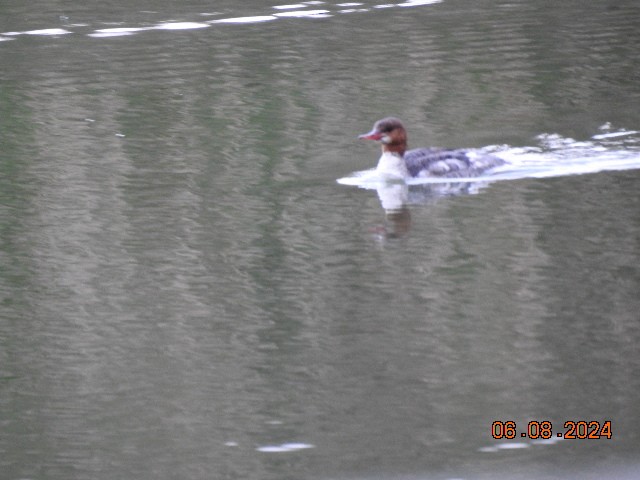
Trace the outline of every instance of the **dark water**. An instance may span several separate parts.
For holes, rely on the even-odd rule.
[[[637,59],[639,5],[635,2],[446,1],[341,5],[316,2],[290,9],[263,2],[3,2],[0,6],[0,473],[2,479],[217,479],[640,478],[640,214],[640,64]],[[486,147],[505,156],[511,164],[493,177],[473,184],[411,186],[406,207],[386,215],[377,192],[335,182],[376,164],[377,150],[354,139],[377,119],[391,113],[406,120],[413,145]],[[558,440],[566,421],[611,421],[611,438]],[[520,437],[529,421],[552,421],[554,437],[544,442]],[[497,441],[490,436],[494,420],[517,422],[517,438]]]

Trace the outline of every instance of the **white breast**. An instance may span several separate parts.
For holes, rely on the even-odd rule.
[[[378,173],[402,178],[408,178],[410,176],[403,158],[396,154],[388,152],[384,152],[380,158],[376,169]]]

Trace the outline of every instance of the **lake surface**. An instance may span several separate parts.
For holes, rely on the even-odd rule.
[[[430,1],[282,4],[259,1],[111,2],[35,2],[4,1],[0,7],[0,478],[9,480],[152,479],[465,479],[640,478],[640,64],[638,60],[640,4],[635,1]],[[357,140],[379,117],[399,115],[408,126],[410,146],[484,147],[509,163],[482,178],[454,183],[384,184],[363,181],[380,154],[374,145]],[[609,435],[598,427],[595,438],[564,439],[566,421],[610,423]],[[515,438],[497,440],[492,437],[492,423],[515,421]],[[543,440],[535,427],[551,421],[552,437]]]

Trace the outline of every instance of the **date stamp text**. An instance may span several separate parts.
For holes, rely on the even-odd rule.
[[[494,439],[513,439],[517,438],[540,439],[546,440],[555,437],[565,439],[600,439],[604,438],[608,439],[612,439],[612,422],[609,420],[601,421],[565,421],[561,431],[554,431],[552,422],[547,420],[543,421],[529,421],[523,431],[519,431],[516,422],[511,420],[503,421],[495,420],[491,426],[491,434]]]

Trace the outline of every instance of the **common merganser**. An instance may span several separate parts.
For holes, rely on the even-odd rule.
[[[405,179],[417,177],[447,177],[454,178],[477,176],[491,168],[502,165],[506,162],[500,158],[478,151],[462,149],[449,150],[435,147],[421,148],[407,151],[407,133],[401,121],[394,117],[387,117],[376,122],[370,132],[361,135],[357,138],[378,141],[382,144],[382,153],[376,169],[379,173]]]

